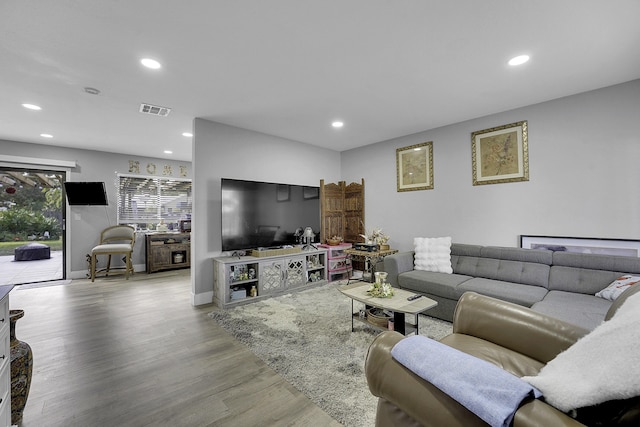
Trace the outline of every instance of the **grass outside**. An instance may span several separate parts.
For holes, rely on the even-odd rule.
[[[56,240],[29,241],[18,241],[4,242],[0,242],[0,256],[14,255],[14,249],[21,246],[25,245],[29,243],[40,243],[45,244],[50,247],[51,251],[62,251],[62,239]]]

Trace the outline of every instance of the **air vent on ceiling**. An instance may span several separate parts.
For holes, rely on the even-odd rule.
[[[140,105],[140,112],[143,113],[147,114],[160,116],[164,117],[168,115],[170,113],[171,109],[166,107],[158,106],[144,103]]]

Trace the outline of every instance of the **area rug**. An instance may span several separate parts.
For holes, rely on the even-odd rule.
[[[371,426],[375,424],[376,398],[369,392],[364,373],[364,363],[368,346],[378,333],[360,322],[355,323],[355,331],[351,333],[351,300],[339,292],[336,283],[297,292],[229,309],[212,311],[209,315],[290,383],[331,416],[345,426]],[[420,315],[420,334],[439,339],[451,333],[451,323]],[[362,307],[356,302],[356,310]]]

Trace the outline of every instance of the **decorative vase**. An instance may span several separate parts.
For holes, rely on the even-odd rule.
[[[15,333],[15,329],[16,321],[24,316],[24,310],[10,310],[10,348],[11,370],[11,420],[12,424],[17,425],[21,424],[24,409],[28,397],[32,375],[33,361],[32,352],[31,348],[28,344],[17,339]]]

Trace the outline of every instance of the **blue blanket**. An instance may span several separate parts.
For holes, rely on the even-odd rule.
[[[490,363],[423,336],[411,336],[401,341],[394,346],[391,353],[394,359],[453,398],[491,426],[509,426],[517,409],[524,399],[531,396],[540,398],[541,394],[536,388],[512,374]]]

